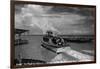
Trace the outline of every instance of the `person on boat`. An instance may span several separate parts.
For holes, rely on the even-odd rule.
[[[47,31],[45,36],[43,36],[43,41],[49,44],[54,45],[60,46],[64,45],[64,41],[63,38],[59,37],[57,33],[53,33],[52,31]]]
[[[52,42],[57,45],[60,46],[64,45],[64,41],[63,38],[59,37],[57,33],[56,33],[52,39]]]

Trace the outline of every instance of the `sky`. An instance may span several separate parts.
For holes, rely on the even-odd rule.
[[[54,31],[52,32],[57,32],[58,34],[65,35],[93,35],[94,33],[94,21],[95,19],[93,15],[94,11],[93,11],[94,9],[93,8],[79,7],[57,6],[49,6],[43,5],[27,4],[23,5],[21,4],[17,4],[19,5],[15,5],[15,28],[23,29],[27,29],[30,30],[30,34],[34,35],[39,34],[46,34],[44,33],[48,30]]]

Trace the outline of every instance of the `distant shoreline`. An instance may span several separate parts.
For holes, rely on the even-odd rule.
[[[74,42],[78,43],[89,42],[93,42],[91,41],[95,40],[95,36],[93,35],[58,35],[61,37],[67,42]],[[42,36],[44,35],[24,35],[24,36],[28,37],[27,36],[31,37],[32,36],[37,36],[35,37]]]

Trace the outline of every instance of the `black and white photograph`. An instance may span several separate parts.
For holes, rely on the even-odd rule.
[[[95,33],[95,7],[89,6],[79,6],[63,5],[58,5],[60,4],[54,5],[50,4],[48,5],[43,3],[43,4],[28,3],[24,4],[23,3],[17,4],[15,2],[14,7],[14,30],[13,28],[14,32],[14,65],[16,66],[33,65],[33,66],[50,64],[73,63],[90,62],[94,62],[95,60],[95,40],[96,42]]]

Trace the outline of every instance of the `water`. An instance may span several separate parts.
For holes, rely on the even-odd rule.
[[[35,59],[39,60],[48,61],[49,62],[50,61],[57,56],[57,54],[50,51],[42,47],[41,46],[41,41],[43,36],[35,35],[33,36],[22,36],[22,38],[28,40],[29,43],[25,45],[17,46],[15,46],[15,58],[19,58],[19,56],[17,55],[21,54],[21,58],[30,59]],[[85,43],[75,43],[69,42],[68,44],[70,45],[71,49],[72,49],[81,53],[83,53],[87,55],[94,56],[94,46],[93,42]]]

